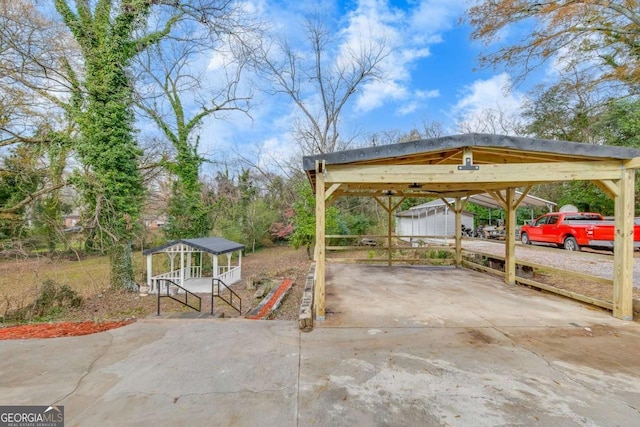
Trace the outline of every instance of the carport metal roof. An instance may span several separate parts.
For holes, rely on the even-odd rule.
[[[515,284],[515,210],[524,200],[533,186],[544,183],[583,180],[591,181],[615,201],[615,217],[613,313],[618,318],[631,319],[633,313],[632,304],[633,234],[635,169],[640,168],[640,150],[628,148],[510,136],[479,134],[465,134],[303,157],[303,166],[316,195],[316,284],[314,302],[316,318],[324,319],[325,221],[325,208],[336,198],[342,196],[373,196],[388,213],[391,225],[391,214],[401,203],[393,204],[391,198],[424,197],[455,198],[456,204],[449,206],[459,214],[464,207],[464,198],[477,194],[487,193],[507,211],[507,232],[505,250],[505,282]],[[459,230],[456,234],[456,265],[461,266],[461,238]],[[388,251],[391,265],[391,230],[389,226]],[[523,189],[522,195],[516,196],[515,188]],[[383,202],[381,196],[387,196],[387,203]]]
[[[627,148],[561,141],[487,134],[464,134],[437,138],[309,156],[303,157],[303,166],[315,190],[317,168],[316,162],[324,163],[327,167],[325,183],[341,183],[334,196],[347,195],[362,196],[387,195],[391,191],[394,196],[419,197],[461,197],[513,187],[526,187],[547,182],[578,180],[604,180],[619,179],[621,170],[620,163],[640,157],[640,150]]]

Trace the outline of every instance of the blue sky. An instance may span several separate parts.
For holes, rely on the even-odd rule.
[[[529,80],[515,88],[509,88],[513,79],[505,70],[478,69],[478,56],[482,47],[469,39],[471,28],[458,22],[468,4],[468,0],[418,0],[396,1],[376,0],[326,1],[320,6],[315,2],[279,0],[248,0],[247,7],[270,24],[273,33],[285,34],[292,44],[302,50],[302,25],[305,13],[322,8],[321,12],[334,18],[337,48],[353,43],[352,35],[364,28],[373,29],[377,37],[383,33],[392,52],[382,66],[385,76],[383,80],[362,86],[360,91],[352,97],[342,116],[342,135],[352,136],[361,141],[372,133],[396,130],[404,133],[421,126],[423,122],[439,121],[444,127],[445,134],[459,133],[456,123],[462,120],[470,124],[487,109],[516,114],[525,97],[525,92],[535,83]],[[283,159],[297,154],[291,130],[296,111],[290,100],[283,96],[267,95],[259,90],[261,82],[251,75],[259,88],[253,88],[251,118],[235,113],[227,115],[226,120],[209,120],[203,130],[201,148],[206,154],[218,158],[234,157],[228,152],[239,149],[245,156],[252,152],[264,165],[271,158]]]

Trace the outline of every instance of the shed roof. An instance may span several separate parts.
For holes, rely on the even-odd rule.
[[[394,215],[397,217],[411,217],[419,211],[429,210],[429,208],[437,208],[441,207],[446,206],[443,200],[437,199],[429,202],[414,206],[406,210],[398,212]],[[447,198],[447,202],[451,204],[455,204],[455,199]],[[471,212],[465,210],[461,213],[473,216],[475,215]]]
[[[205,237],[203,238],[182,239],[171,241],[161,246],[143,251],[143,255],[148,255],[161,252],[165,252],[170,248],[182,244],[192,247],[198,250],[216,255],[219,255],[235,251],[244,249],[245,245],[219,237]]]
[[[490,195],[484,192],[479,194],[475,194],[468,197],[469,202],[489,208],[504,208]],[[539,207],[550,208],[558,205],[554,202],[533,196],[527,195],[522,198],[521,207]],[[438,207],[446,204],[440,199],[437,199],[429,202],[414,206],[404,211],[396,213],[396,216],[411,216],[410,210],[418,210],[433,207]],[[521,198],[523,193],[519,191],[515,191],[517,200]],[[506,196],[504,190],[498,192],[502,194],[503,199]],[[454,203],[456,199],[446,199],[450,203]]]
[[[556,203],[548,200],[526,194],[522,200],[520,207],[539,207],[550,208],[558,205]],[[469,202],[482,206],[490,208],[499,208],[503,207],[490,195],[485,193],[471,195],[469,198]],[[515,192],[517,200],[521,198],[523,193],[516,190]],[[499,192],[504,199],[505,196],[505,191],[503,190]]]

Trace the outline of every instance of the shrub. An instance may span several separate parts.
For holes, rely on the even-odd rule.
[[[10,322],[17,323],[36,320],[49,320],[54,319],[62,315],[67,309],[80,307],[84,302],[81,296],[74,290],[67,285],[60,285],[53,280],[47,279],[43,283],[33,303],[8,311],[5,315],[4,322]]]

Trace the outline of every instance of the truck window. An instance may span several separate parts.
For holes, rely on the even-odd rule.
[[[585,215],[585,219],[587,220],[594,221],[599,221],[603,219],[598,215]]]
[[[537,220],[536,221],[534,225],[536,226],[545,225],[548,217],[544,216],[546,217],[542,217]]]
[[[549,216],[548,219],[547,224],[556,224],[558,221],[558,216]]]
[[[579,221],[599,221],[603,219],[598,215],[592,214],[591,215],[587,214],[586,214],[581,214],[577,215],[567,215],[564,220]]]

